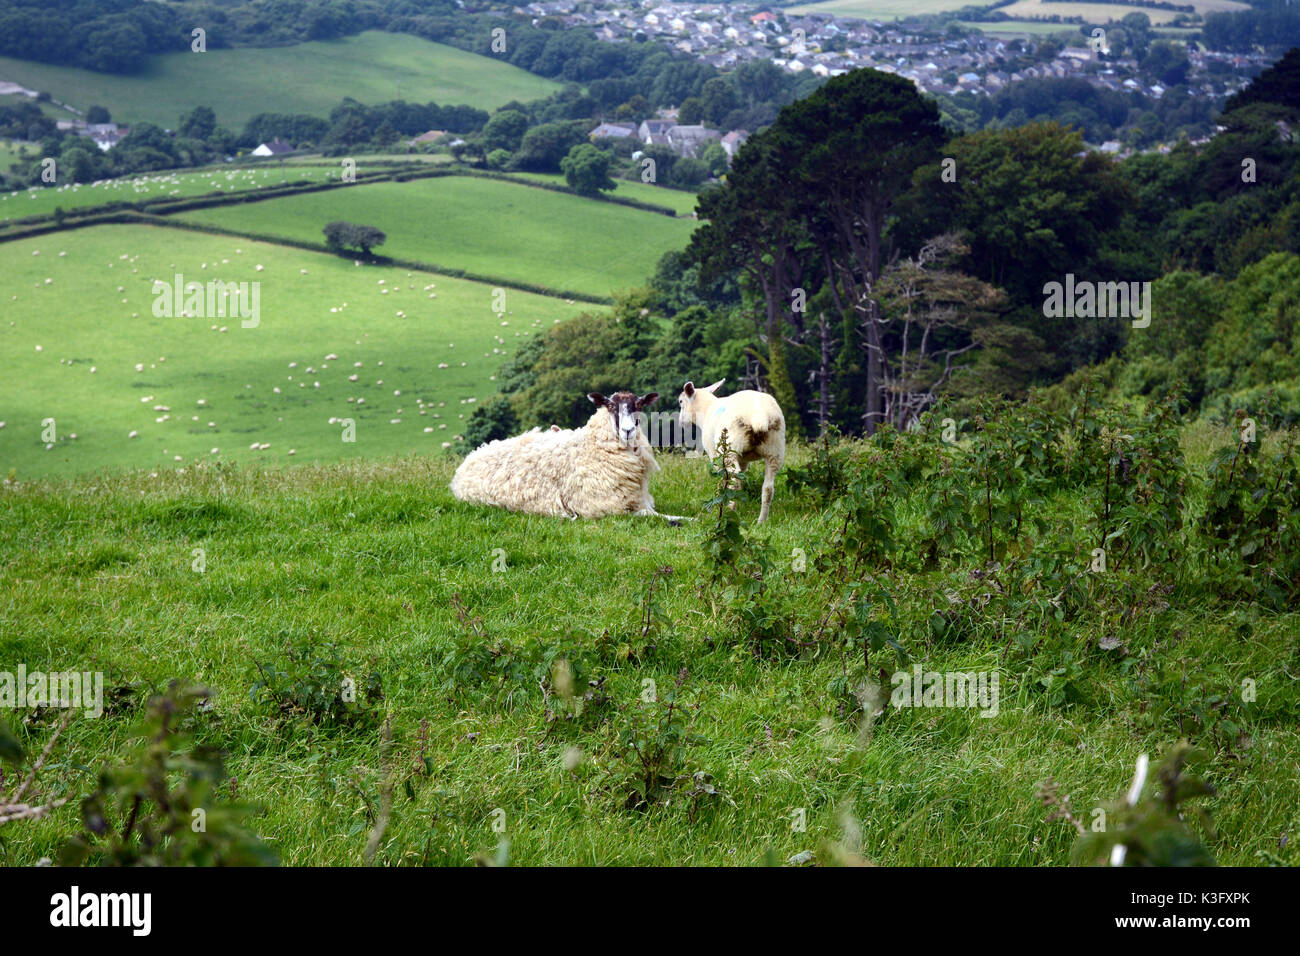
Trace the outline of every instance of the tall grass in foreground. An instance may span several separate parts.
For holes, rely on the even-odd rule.
[[[209,702],[186,717],[191,745],[222,752],[224,777],[209,802],[262,808],[240,821],[286,864],[649,863],[873,862],[884,865],[1036,865],[1091,861],[1110,851],[1096,811],[1118,829],[1160,813],[1161,788],[1181,778],[1185,738],[1205,755],[1194,773],[1211,788],[1179,827],[1189,853],[1229,864],[1293,863],[1300,751],[1293,675],[1299,650],[1295,452],[1263,422],[1254,445],[1236,428],[1180,427],[1171,405],[1125,410],[1086,397],[1069,410],[993,408],[947,429],[939,412],[917,433],[794,449],[766,527],[752,528],[753,497],[732,513],[704,462],[664,454],[652,489],[662,510],[700,516],[687,526],[634,518],[572,523],[470,507],[449,496],[452,457],[411,458],[273,470],[217,466],[5,486],[0,507],[0,668],[102,670],[107,686],[105,716],[71,720],[39,774],[38,798],[69,801],[41,818],[0,827],[4,863],[34,863],[84,832],[77,804],[96,789],[98,767],[129,759],[148,698],[177,677],[210,688]],[[892,706],[894,672],[997,672],[997,716],[973,707]],[[38,752],[60,717],[46,708],[6,714],[27,751]],[[1171,759],[1136,809],[1119,804],[1142,753]],[[1062,805],[1089,832],[1083,846]],[[1131,830],[1140,859],[1150,848]]]

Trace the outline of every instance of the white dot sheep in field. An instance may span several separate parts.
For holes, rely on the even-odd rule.
[[[771,395],[753,390],[744,390],[724,398],[716,395],[716,391],[724,383],[724,378],[705,388],[695,388],[692,382],[686,383],[679,397],[680,419],[683,424],[693,424],[700,430],[703,447],[710,459],[717,457],[721,433],[725,428],[731,453],[727,466],[729,471],[745,471],[751,462],[762,460],[765,464],[759,523],[768,519],[776,474],[783,464],[785,452],[785,420],[779,405]]]
[[[650,475],[659,469],[649,442],[638,426],[638,412],[657,398],[656,392],[639,397],[623,390],[608,397],[594,392],[587,396],[597,407],[583,428],[572,430],[534,430],[512,438],[489,442],[471,453],[458,468],[451,482],[452,493],[461,500],[539,515],[594,518],[617,514],[657,515],[648,487]]]

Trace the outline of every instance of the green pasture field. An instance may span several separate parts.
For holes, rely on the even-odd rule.
[[[260,165],[244,165],[196,171],[176,170],[144,174],[83,184],[36,187],[0,192],[0,221],[39,215],[50,215],[59,207],[67,211],[120,202],[132,202],[173,196],[179,198],[221,191],[242,191],[281,186],[288,182],[337,180],[339,174],[336,168],[306,165],[281,166],[273,161]]]
[[[963,0],[827,0],[785,8],[789,14],[819,13],[881,21],[960,10],[971,5]],[[1026,20],[1048,16],[1084,16],[1089,22],[1102,23],[1120,19],[1132,12],[1146,13],[1154,26],[1167,22],[1177,15],[1176,11],[1140,7],[1082,2],[1045,2],[1041,0],[1018,0],[1012,4],[998,9],[1010,17]],[[1248,5],[1237,0],[1187,0],[1200,13],[1248,10]],[[1020,26],[1017,22],[1017,32],[1037,32]],[[1060,24],[1061,28],[1070,29],[1072,24]]]
[[[858,18],[876,21],[886,21],[920,15],[937,14],[970,5],[959,0],[825,0],[825,2],[809,3],[785,8],[786,12],[792,14],[801,14],[815,13]]]
[[[1142,13],[1147,15],[1152,25],[1157,26],[1170,22],[1178,15],[1178,11],[1116,4],[1077,2],[1046,2],[1043,0],[1016,0],[1016,2],[998,9],[1009,17],[1029,19],[1055,15],[1062,16],[1080,16],[1090,23],[1104,23],[1121,20],[1130,13]],[[1234,0],[1187,0],[1202,15],[1213,12],[1238,12],[1249,9],[1248,5]]]
[[[958,21],[962,27],[979,29],[984,34],[996,36],[1043,36],[1061,33],[1070,34],[1074,43],[1073,37],[1085,37],[1078,25],[1070,23],[1062,23],[1040,20],[1022,20],[991,22],[969,21]],[[1153,32],[1159,36],[1179,39],[1200,32],[1195,28],[1153,27]]]
[[[95,104],[107,106],[115,122],[128,124],[146,121],[170,128],[196,106],[213,106],[220,125],[239,131],[251,116],[264,112],[303,113],[324,116],[346,96],[370,104],[399,100],[492,108],[514,99],[525,101],[541,98],[559,88],[558,84],[496,60],[409,35],[369,31],[352,37],[271,48],[212,49],[204,53],[177,53],[154,57],[142,72],[130,75],[115,75],[0,56],[0,77],[45,92],[84,111]]]
[[[361,184],[349,188],[176,214],[180,220],[252,233],[323,243],[322,227],[336,219],[379,227],[389,237],[379,253],[486,276],[598,296],[644,283],[664,252],[684,247],[696,223],[569,194],[491,179],[452,176],[401,183]]]
[[[697,193],[626,180],[615,179],[616,189],[611,193],[602,193],[674,209],[678,216],[691,216],[694,212],[698,197]],[[515,178],[538,181],[559,185],[566,185],[565,177],[560,174],[517,172],[508,173]]]
[[[506,289],[504,315],[493,312],[493,287],[428,273],[353,264],[354,260],[229,237],[147,226],[105,225],[0,244],[0,380],[0,474],[23,478],[126,468],[181,468],[199,461],[294,462],[417,453],[435,455],[460,432],[475,405],[494,394],[497,368],[528,337],[579,310],[561,300]],[[172,283],[177,272],[187,280],[259,281],[260,324],[244,329],[240,317],[155,318],[152,278]],[[343,443],[341,426],[330,418],[356,420],[355,443]],[[45,420],[53,418],[54,442],[42,441]]]

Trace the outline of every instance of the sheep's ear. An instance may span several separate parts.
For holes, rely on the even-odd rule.
[[[683,391],[688,398],[693,396],[695,389],[693,382],[688,381],[684,386]]]
[[[598,406],[604,407],[608,407],[608,401],[604,395],[598,392],[590,392],[587,396],[592,402]]]
[[[637,408],[638,410],[652,403],[658,399],[659,393],[651,392],[637,399]]]
[[[714,383],[703,390],[712,393],[716,391],[726,380],[725,378]]]

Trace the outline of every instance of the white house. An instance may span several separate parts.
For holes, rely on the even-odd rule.
[[[252,156],[264,157],[282,155],[293,151],[293,147],[289,144],[281,140],[275,139],[268,143],[263,143],[250,152]]]

